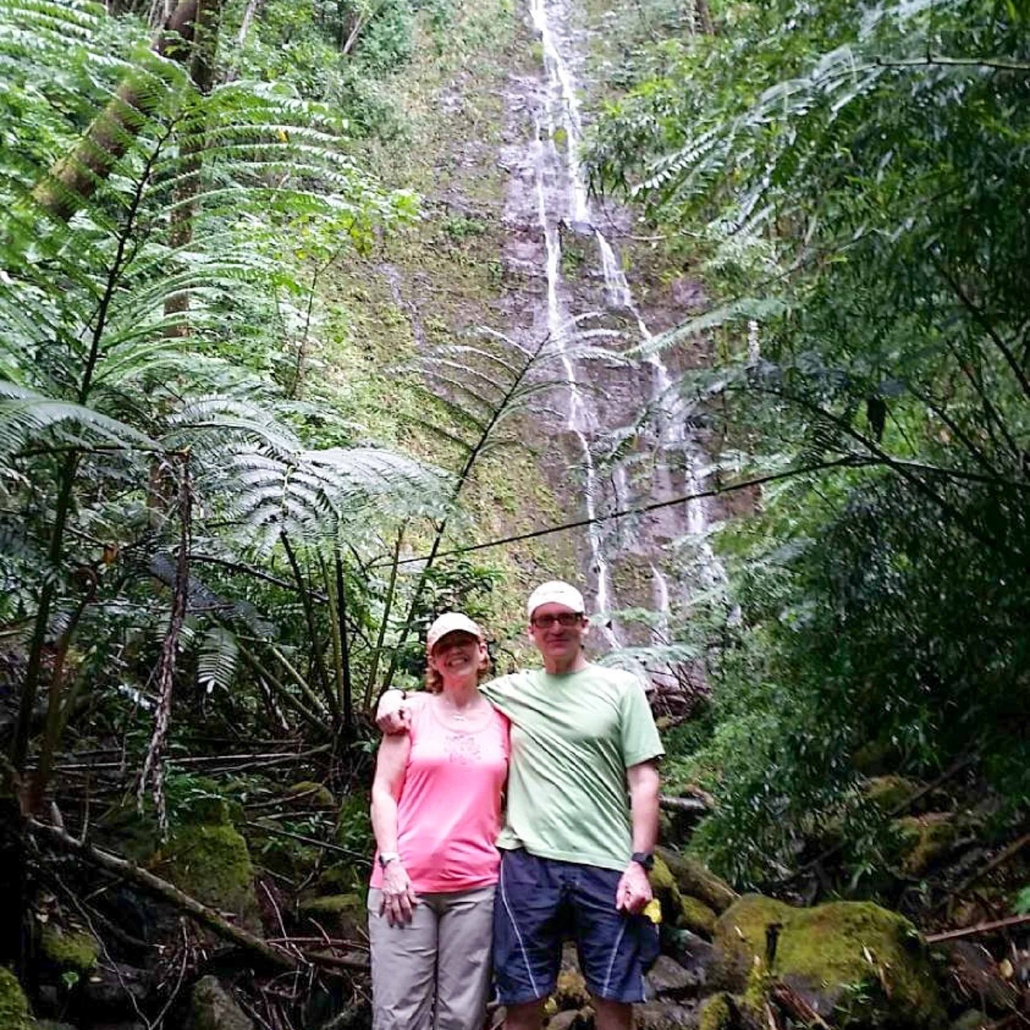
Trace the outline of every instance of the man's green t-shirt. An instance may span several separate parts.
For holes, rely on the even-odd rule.
[[[484,683],[480,690],[512,723],[506,823],[496,844],[503,849],[525,848],[532,855],[620,870],[628,863],[633,845],[626,777],[626,768],[659,757],[664,751],[642,685],[632,674],[591,664],[585,670],[565,675],[550,675],[541,670],[519,672]]]

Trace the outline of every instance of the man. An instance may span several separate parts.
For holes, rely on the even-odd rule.
[[[567,583],[552,580],[536,588],[528,599],[529,635],[542,657],[545,669],[519,672],[482,684],[481,691],[512,723],[506,822],[497,843],[503,854],[494,915],[494,964],[500,1002],[507,1007],[507,1030],[539,1030],[545,1001],[554,990],[560,965],[563,932],[573,932],[582,972],[593,999],[598,1030],[630,1030],[633,1002],[644,1000],[644,972],[657,953],[657,930],[642,912],[653,896],[648,879],[658,828],[658,759],[664,752],[644,692],[634,675],[588,663],[582,649],[589,625],[581,592]],[[384,699],[378,724],[389,733],[404,729],[405,710]]]

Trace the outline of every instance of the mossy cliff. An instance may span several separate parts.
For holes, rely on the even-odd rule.
[[[714,941],[720,957],[719,977],[730,991],[747,991],[750,1001],[767,980],[781,980],[804,996],[819,1014],[845,1030],[933,1030],[944,1025],[944,1013],[919,936],[909,921],[870,902],[838,902],[801,910],[760,895],[746,895],[733,904],[717,921]],[[769,947],[767,932],[771,926],[779,928],[771,970],[767,966]]]

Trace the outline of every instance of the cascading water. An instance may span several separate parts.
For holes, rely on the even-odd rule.
[[[592,569],[595,576],[596,607],[604,613],[610,606],[609,565],[604,551],[601,530],[596,521],[599,487],[589,437],[595,427],[592,413],[585,401],[569,351],[568,322],[560,297],[561,267],[561,243],[557,219],[551,208],[546,180],[565,181],[569,205],[566,216],[574,222],[589,219],[586,189],[574,147],[581,135],[577,103],[572,78],[554,43],[544,7],[540,0],[531,0],[533,18],[544,44],[545,69],[548,88],[543,114],[536,124],[536,185],[539,219],[546,245],[547,314],[549,334],[558,348],[569,395],[567,427],[581,446],[584,495]],[[559,156],[555,141],[559,126],[563,129],[567,143],[566,162]],[[610,647],[620,647],[620,641],[609,623],[602,625],[602,633]]]
[[[571,44],[563,29],[567,15],[562,0],[530,0],[530,14],[543,50],[544,90],[535,124],[536,134],[534,172],[537,215],[546,246],[547,328],[560,353],[568,395],[567,428],[581,450],[585,515],[590,521],[588,538],[597,609],[606,613],[615,605],[602,529],[595,521],[604,499],[591,446],[597,427],[597,417],[581,384],[570,349],[567,286],[562,275],[561,222],[580,235],[590,235],[595,241],[604,282],[606,307],[634,319],[643,342],[652,337],[634,302],[632,293],[613,246],[595,221],[579,156],[583,134]],[[650,401],[655,414],[655,447],[683,467],[686,493],[698,493],[704,476],[701,450],[686,436],[686,412],[659,352],[647,358],[651,370]],[[687,531],[698,543],[703,582],[708,586],[724,578],[724,571],[705,540],[709,520],[702,500],[687,502]],[[655,643],[666,642],[670,594],[669,581],[654,560],[650,561],[653,603],[662,617],[652,636]],[[616,503],[622,507],[630,491],[626,469],[617,465],[611,476]],[[672,472],[667,461],[658,471],[663,496],[672,496]],[[610,647],[621,646],[617,628],[608,622],[601,630]]]

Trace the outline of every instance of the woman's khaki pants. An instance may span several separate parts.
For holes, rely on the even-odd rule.
[[[383,892],[371,887],[368,900],[373,994],[373,1030],[482,1030],[491,983],[491,945],[494,886],[458,892],[420,894],[410,924],[391,927],[380,911]]]

